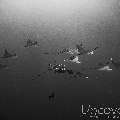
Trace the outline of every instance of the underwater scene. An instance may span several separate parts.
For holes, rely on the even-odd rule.
[[[119,54],[120,46],[120,0],[90,0],[92,1],[84,0],[74,0],[76,1],[68,0],[44,0],[46,1],[38,0],[10,0],[1,0],[0,3],[0,120],[20,120],[24,119],[35,120],[64,120],[71,119],[86,120],[96,118],[104,119],[96,113],[98,117],[88,115],[87,117],[80,115],[81,107],[83,111],[83,105],[91,109],[92,115],[96,112],[89,106],[106,107],[113,107],[119,108],[120,104],[120,52]],[[119,119],[119,112],[116,112],[114,116],[109,116],[109,119]],[[111,112],[115,110],[107,109]],[[108,118],[108,114],[106,114]]]

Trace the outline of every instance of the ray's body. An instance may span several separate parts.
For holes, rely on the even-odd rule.
[[[9,53],[7,49],[5,49],[4,52],[3,56],[0,58],[8,58],[17,57],[16,53],[12,54],[10,52]]]

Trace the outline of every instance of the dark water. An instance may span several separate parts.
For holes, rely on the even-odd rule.
[[[120,95],[119,97],[120,74],[120,69],[112,65],[112,71],[98,71],[94,69],[88,69],[92,67],[96,67],[99,62],[105,63],[110,57],[114,58],[118,62],[120,58],[119,49],[120,51],[120,22],[120,12],[119,5],[117,0],[102,0],[98,0],[95,5],[95,9],[89,8],[85,11],[91,10],[90,13],[84,11],[87,7],[83,9],[79,9],[79,6],[71,12],[66,12],[62,17],[62,13],[55,13],[51,14],[47,11],[46,13],[42,7],[43,13],[38,9],[39,8],[35,9],[35,6],[26,10],[11,6],[15,4],[3,0],[1,1],[0,10],[0,55],[2,56],[6,47],[11,53],[14,52],[17,54],[18,58],[14,59],[12,58],[4,59],[0,58],[0,63],[8,66],[8,69],[0,68],[0,111],[1,119],[13,119],[17,120],[26,119],[40,120],[50,119],[54,120],[75,119],[80,119],[79,115],[80,113],[80,107],[82,104],[101,105],[101,104],[108,105],[119,105]],[[94,55],[89,56],[85,55],[78,58],[82,61],[82,64],[68,63],[63,61],[66,56],[67,58],[66,54],[61,55],[57,55],[57,48],[61,49],[67,47],[71,48],[75,48],[75,44],[82,42],[86,49],[96,48],[94,47],[99,46],[101,47],[97,50],[96,50]],[[62,74],[56,73],[48,70],[48,64],[54,64],[55,59],[57,64],[65,64],[69,68],[77,72],[82,72],[88,75],[90,77],[88,79],[81,77],[77,77],[67,74],[69,73]],[[28,37],[39,42],[40,46],[36,47],[25,48],[24,46]],[[49,96],[51,92],[55,92],[55,103],[51,104],[49,102]],[[92,11],[96,11],[95,13]]]

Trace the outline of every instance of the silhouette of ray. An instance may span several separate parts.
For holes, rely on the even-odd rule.
[[[33,41],[30,39],[28,39],[26,43],[27,44],[23,46],[25,47],[29,47],[34,46],[39,46],[38,41]]]
[[[70,56],[69,59],[64,60],[64,61],[68,61],[79,64],[81,63],[79,60],[78,56]]]
[[[56,65],[52,64],[54,65],[50,64],[49,63],[48,69],[49,71],[53,71],[55,73],[61,73],[59,74],[63,73],[62,74],[64,73],[73,74],[73,71],[66,68],[67,67],[63,64],[54,64]]]
[[[65,48],[59,51],[58,50],[58,55],[61,54],[66,53],[70,54],[83,55],[88,54],[89,55],[93,55],[94,54],[94,50],[95,52],[99,47],[98,46],[93,49],[89,50],[87,50],[84,48],[82,43],[78,44],[76,44],[76,48],[75,49],[69,48]]]
[[[5,49],[4,52],[3,56],[1,57],[0,58],[10,58],[17,57],[16,53],[12,54],[10,52],[9,53],[7,49]]]
[[[82,78],[88,78],[88,75],[84,73],[80,72],[76,72],[76,74],[75,75]]]
[[[97,69],[100,71],[111,71],[113,70],[109,67],[111,66],[105,65],[107,66],[102,66],[104,67]]]
[[[71,69],[67,69],[65,65],[61,64],[54,64],[56,65],[49,64],[50,70],[54,72],[55,73],[66,73],[73,76],[74,77],[88,78],[88,75],[84,73],[80,72],[75,72]]]

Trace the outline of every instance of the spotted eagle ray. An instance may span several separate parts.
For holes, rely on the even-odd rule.
[[[3,56],[1,57],[0,58],[17,58],[17,57],[16,53],[12,54],[10,52],[9,53],[7,49],[5,49],[4,52]]]
[[[30,39],[28,39],[26,45],[23,47],[28,47],[35,46],[39,46],[38,43],[38,41],[33,41]]]
[[[64,49],[59,51],[58,54],[68,53],[69,54],[83,55],[87,54],[88,55],[93,55],[94,54],[94,50],[95,52],[99,47],[98,46],[90,50],[86,50],[83,46],[82,42],[81,44],[76,44],[76,48],[72,49],[73,48],[64,48]]]

